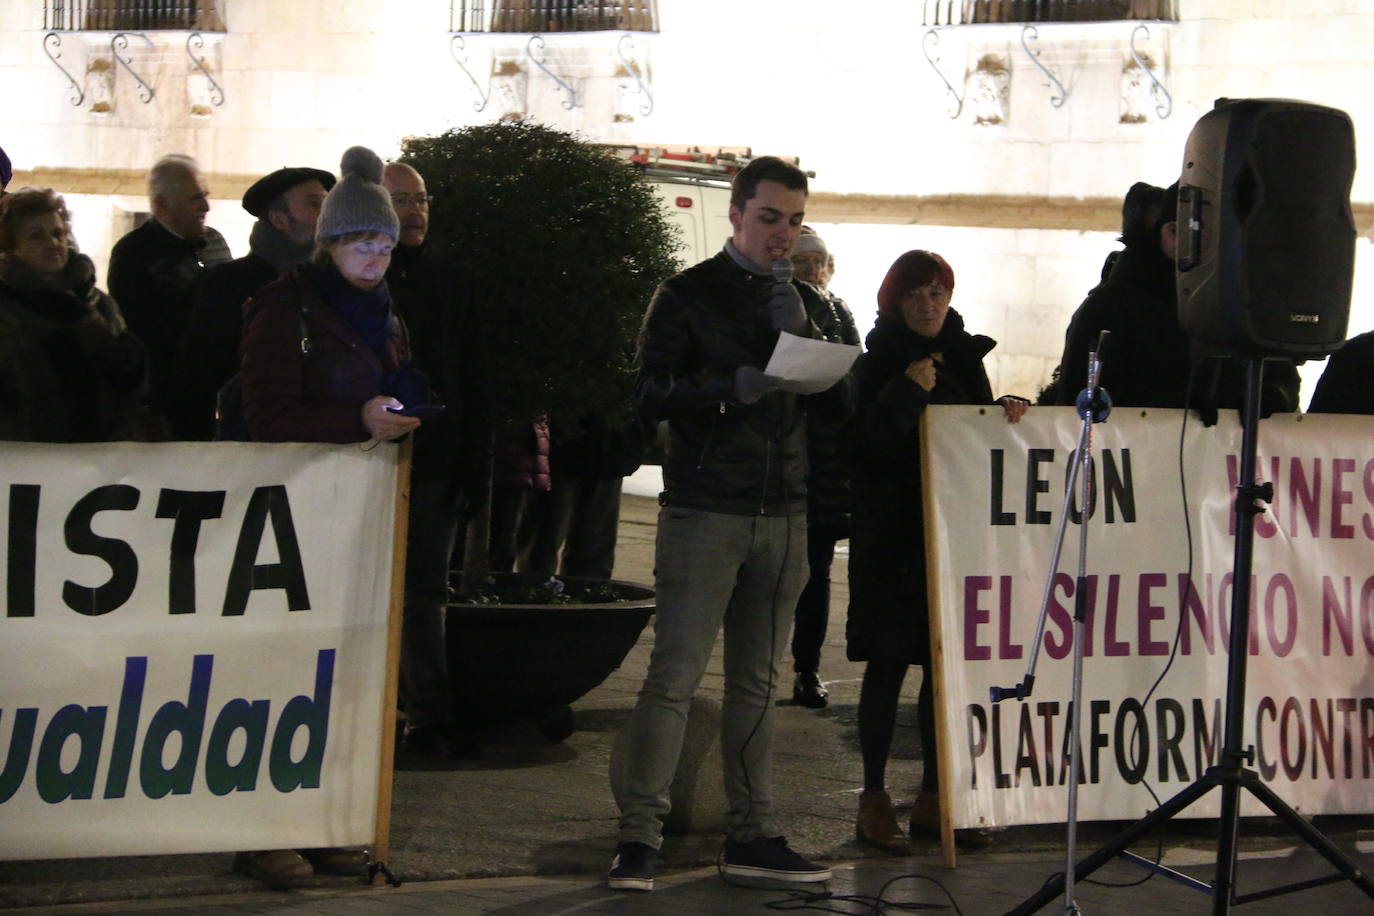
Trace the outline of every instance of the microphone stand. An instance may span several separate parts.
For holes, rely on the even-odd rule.
[[[1068,787],[1065,898],[1061,912],[1067,916],[1078,916],[1073,877],[1076,853],[1078,788],[1081,763],[1079,738],[1081,730],[1083,647],[1087,611],[1086,566],[1088,538],[1088,520],[1094,510],[1096,495],[1093,476],[1092,425],[1106,421],[1111,409],[1110,397],[1100,386],[1102,359],[1111,333],[1103,329],[1095,349],[1088,356],[1087,386],[1077,397],[1076,406],[1082,422],[1074,461],[1070,468],[1053,551],[1050,560],[1035,637],[1026,675],[1014,688],[990,687],[990,700],[994,703],[1013,698],[1023,702],[1032,692],[1054,579],[1058,569],[1075,486],[1081,485],[1079,540],[1073,634],[1073,664],[1068,761],[1070,774]]]
[[[1225,916],[1232,905],[1278,896],[1348,879],[1374,900],[1374,882],[1331,841],[1282,800],[1253,770],[1243,766],[1253,759],[1254,749],[1243,744],[1254,518],[1272,498],[1272,484],[1256,485],[1255,476],[1261,394],[1262,358],[1248,358],[1240,471],[1235,504],[1235,543],[1223,745],[1220,762],[1152,812],[1126,828],[1074,867],[1070,845],[1069,866],[1007,915],[1022,916],[1036,912],[1058,894],[1061,881],[1071,897],[1074,879],[1081,880],[1117,856],[1211,896],[1213,916]],[[1336,873],[1259,890],[1245,895],[1236,894],[1235,878],[1241,789],[1248,791],[1336,869]],[[1218,845],[1213,882],[1207,883],[1127,851],[1130,845],[1157,826],[1171,819],[1218,786],[1222,792]],[[1077,667],[1079,645],[1076,619],[1074,660]],[[1076,774],[1070,786],[1071,798],[1077,783]],[[1001,698],[994,687],[993,701]],[[1078,709],[1075,697],[1075,730]],[[1010,695],[1019,696],[1020,686]]]

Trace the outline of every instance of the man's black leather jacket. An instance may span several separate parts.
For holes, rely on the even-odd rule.
[[[775,280],[745,271],[723,251],[662,283],[649,308],[639,336],[635,393],[639,413],[647,421],[668,420],[670,433],[663,468],[665,489],[660,503],[731,514],[786,515],[805,513],[807,466],[805,424],[806,410],[842,409],[849,395],[848,377],[823,394],[802,397],[782,390],[771,393],[749,406],[735,399],[734,371],[743,364],[765,369],[779,334],[770,325],[768,302]],[[794,280],[810,315],[824,310],[824,304],[812,288]],[[809,330],[812,338],[822,337],[812,321]]]

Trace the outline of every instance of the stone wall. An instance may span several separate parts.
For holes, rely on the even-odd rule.
[[[160,153],[185,151],[201,160],[217,199],[210,220],[242,254],[249,222],[236,203],[247,180],[287,163],[334,168],[344,147],[363,142],[392,157],[405,137],[506,117],[531,117],[607,141],[738,146],[797,155],[815,173],[815,213],[841,263],[835,286],[866,314],[887,263],[908,247],[942,248],[961,277],[956,305],[1001,341],[993,363],[1004,388],[1029,391],[1046,381],[1071,311],[1092,284],[1118,229],[1117,200],[1136,179],[1167,185],[1179,174],[1183,144],[1194,121],[1220,96],[1304,98],[1345,109],[1354,116],[1361,148],[1374,122],[1374,103],[1366,89],[1374,75],[1374,4],[1366,0],[1197,0],[1180,4],[1182,22],[1038,24],[1033,35],[1012,24],[954,27],[931,34],[921,23],[921,4],[892,0],[845,4],[824,0],[740,4],[734,0],[659,0],[661,33],[622,40],[618,33],[547,35],[541,45],[515,35],[449,35],[448,4],[425,0],[358,2],[221,0],[225,33],[205,33],[188,55],[189,32],[150,32],[115,49],[107,32],[63,33],[45,43],[41,3],[0,0],[0,96],[6,100],[0,138],[24,181],[37,179],[82,196],[75,204],[77,238],[102,267],[109,246],[144,203],[137,177]],[[1374,306],[1365,294],[1369,244],[1361,243],[1351,330],[1374,327]],[[1367,239],[1374,173],[1357,174],[1354,193]],[[1168,102],[1130,53],[1133,48],[1172,95]],[[45,53],[45,47],[77,82],[72,86]],[[92,174],[117,176],[103,191]],[[964,100],[957,105],[935,69]]]

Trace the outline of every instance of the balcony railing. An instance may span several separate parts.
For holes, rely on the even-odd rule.
[[[1026,24],[1031,23],[1106,21],[1125,20],[1156,20],[1173,21],[1178,19],[1177,0],[925,0],[923,14],[923,24],[929,26],[998,23]]]
[[[223,18],[218,0],[89,0],[48,0],[44,5],[44,29],[50,31],[117,31],[138,32],[162,30],[202,31],[224,31]]]
[[[549,33],[607,31],[658,32],[657,0],[450,0],[450,31],[474,33]]]

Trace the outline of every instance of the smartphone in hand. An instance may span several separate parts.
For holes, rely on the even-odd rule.
[[[420,404],[394,408],[385,408],[390,412],[403,416],[414,417],[423,420],[432,419],[442,414],[446,409],[444,404]]]

